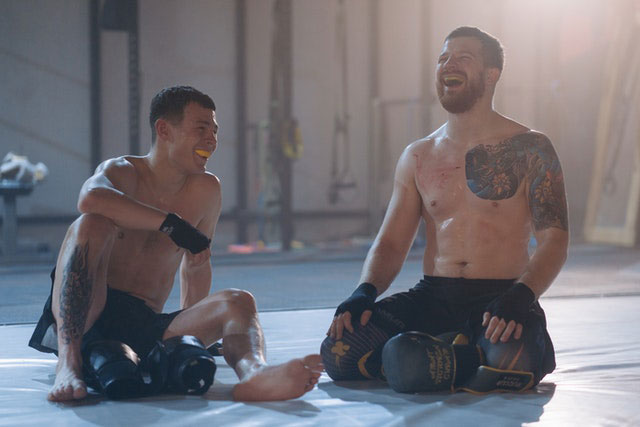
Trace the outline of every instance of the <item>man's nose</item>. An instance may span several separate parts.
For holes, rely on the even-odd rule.
[[[443,65],[443,69],[446,71],[450,71],[456,68],[457,68],[457,60],[452,56],[448,58],[447,59]]]

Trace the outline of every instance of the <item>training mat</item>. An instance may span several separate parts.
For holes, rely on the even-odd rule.
[[[230,391],[238,379],[221,357],[216,357],[218,368],[214,385],[204,396],[182,396],[172,395],[116,402],[94,395],[79,403],[65,404],[46,402],[46,395],[54,380],[55,358],[26,347],[34,325],[0,326],[0,425],[76,426],[81,425],[117,426],[140,425],[169,426],[220,425],[333,425],[398,426],[409,425],[484,426],[516,426],[527,424],[570,426],[593,426],[597,425],[640,426],[640,333],[638,329],[640,296],[632,296],[542,298],[541,303],[547,314],[550,333],[556,348],[557,370],[546,376],[534,390],[520,394],[492,394],[479,396],[466,393],[405,395],[393,392],[383,382],[333,382],[324,374],[315,389],[299,399],[285,402],[243,403],[230,401]],[[334,310],[325,309],[260,313],[267,341],[267,358],[270,363],[278,363],[318,351]]]

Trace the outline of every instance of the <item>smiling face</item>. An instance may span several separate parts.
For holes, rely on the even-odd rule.
[[[439,57],[436,69],[436,86],[438,97],[444,109],[451,113],[463,113],[471,109],[479,99],[485,95],[485,88],[486,70],[484,66],[482,52],[482,43],[474,37],[455,37],[446,41]]]
[[[169,147],[169,157],[173,164],[187,173],[201,173],[205,171],[206,164],[208,159],[215,150],[217,146],[217,135],[219,126],[216,120],[216,116],[215,111],[204,107],[195,102],[191,102],[185,106],[182,122],[170,124],[172,137]]]

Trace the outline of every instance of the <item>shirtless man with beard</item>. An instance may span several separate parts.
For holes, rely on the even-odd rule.
[[[266,365],[263,333],[259,324],[255,300],[250,293],[237,289],[228,289],[209,295],[212,276],[209,247],[221,210],[221,191],[219,179],[205,169],[208,158],[216,150],[218,129],[214,103],[210,97],[187,85],[162,89],[152,100],[150,118],[153,142],[150,152],[145,156],[125,156],[104,161],[83,185],[78,200],[79,217],[69,228],[61,247],[52,279],[52,291],[30,343],[33,348],[58,354],[55,382],[47,398],[53,401],[82,400],[88,393],[83,377],[81,347],[84,338],[97,336],[126,343],[141,357],[145,357],[157,341],[181,335],[194,335],[206,346],[223,339],[225,360],[236,372],[240,380],[233,390],[233,399],[246,401],[263,400],[284,400],[298,397],[312,389],[318,380],[322,367],[319,355],[311,355],[276,366]],[[180,268],[181,310],[170,314],[161,313]]]
[[[549,138],[494,111],[492,98],[503,67],[503,49],[498,40],[475,27],[459,27],[446,37],[436,68],[436,88],[442,106],[448,113],[448,121],[432,134],[407,146],[396,165],[394,188],[382,226],[366,258],[357,289],[337,309],[321,350],[326,371],[335,380],[385,378],[396,391],[408,392],[469,389],[473,391],[524,390],[536,384],[555,367],[554,353],[538,298],[547,290],[566,260],[568,243],[567,208],[561,166]],[[398,274],[410,248],[421,220],[426,224],[426,246],[423,258],[423,278],[413,289],[378,300]],[[538,245],[531,256],[527,250],[532,233]],[[504,376],[516,371],[510,378]]]

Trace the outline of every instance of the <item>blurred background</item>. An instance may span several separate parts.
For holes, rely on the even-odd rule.
[[[438,128],[446,119],[433,88],[435,63],[447,33],[459,25],[478,26],[499,38],[505,47],[506,65],[496,91],[496,110],[550,136],[563,163],[573,244],[600,243],[625,247],[638,247],[638,202],[640,198],[640,2],[636,0],[449,0],[128,0],[1,0],[0,11],[0,156],[10,153],[45,164],[49,174],[39,183],[14,186],[15,175],[2,181],[2,264],[13,265],[53,260],[68,225],[77,217],[76,202],[80,186],[102,160],[125,154],[145,154],[150,147],[149,104],[153,95],[164,87],[180,84],[192,85],[215,99],[220,127],[218,149],[207,165],[223,182],[223,212],[213,245],[214,256],[228,253],[274,251],[285,253],[307,248],[367,247],[379,226],[390,195],[396,159],[406,145]]]

